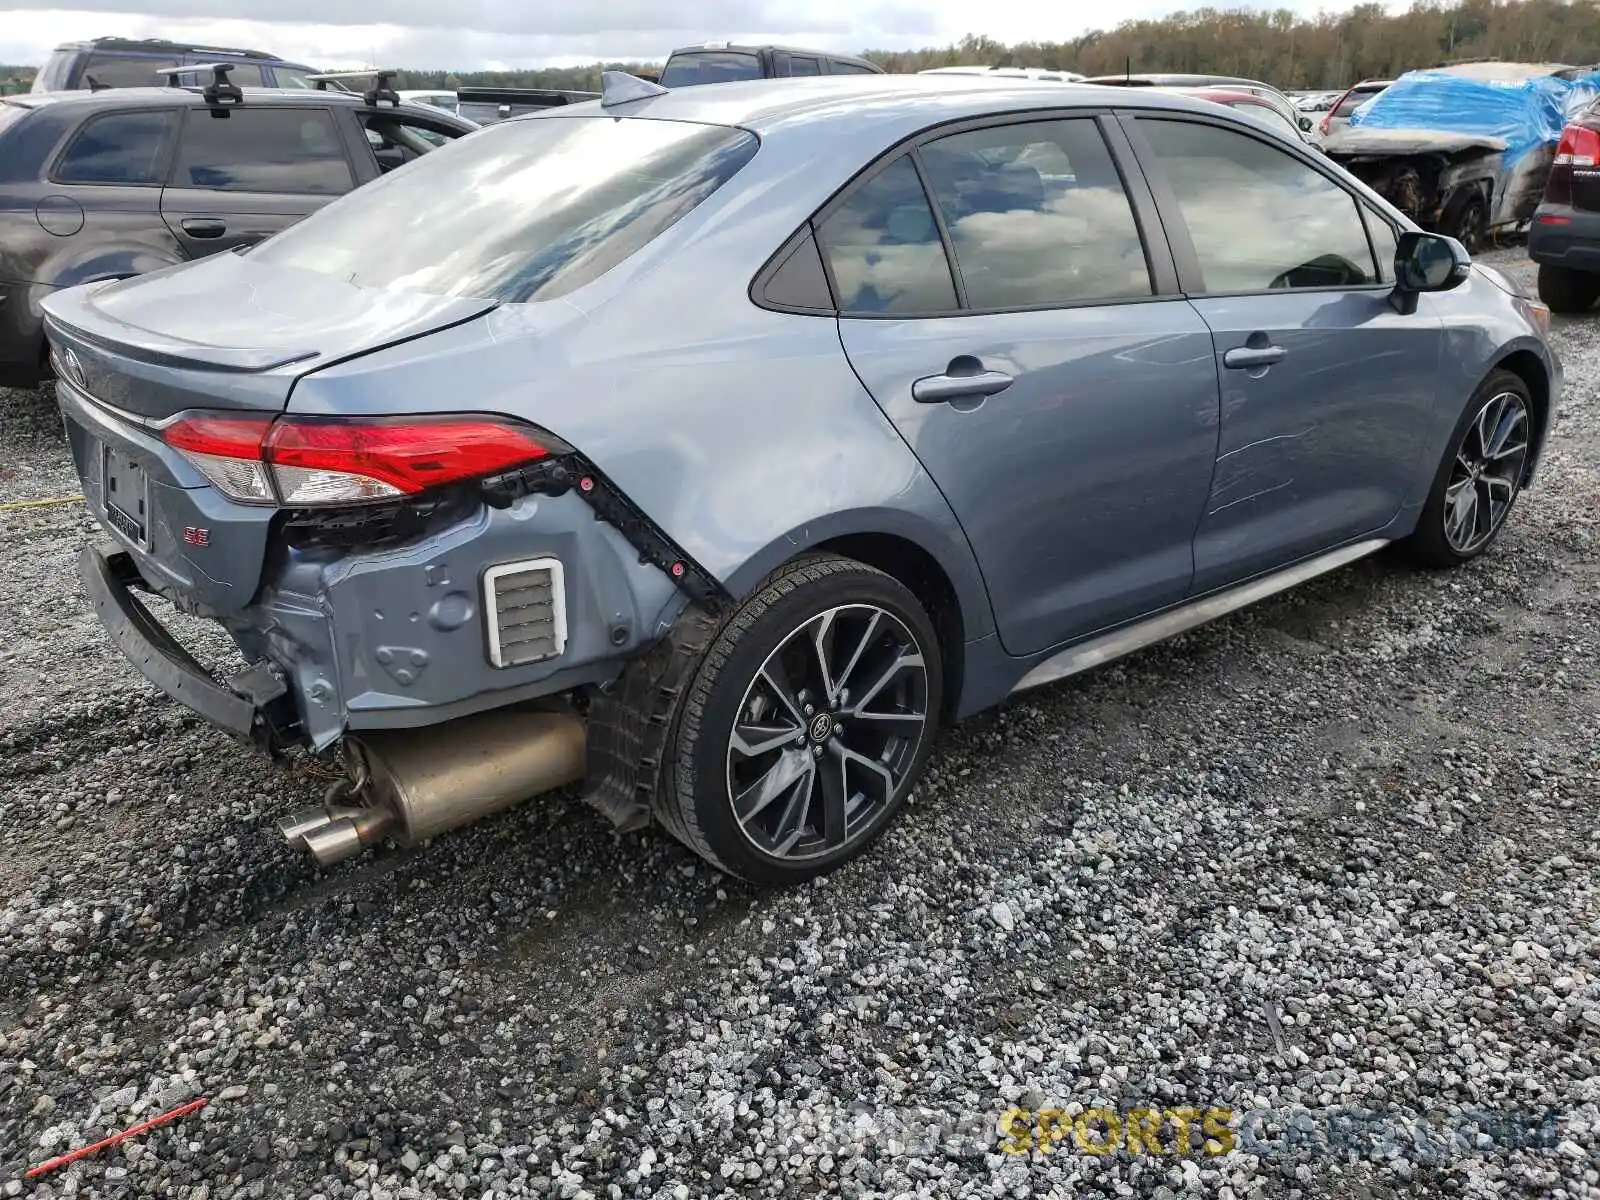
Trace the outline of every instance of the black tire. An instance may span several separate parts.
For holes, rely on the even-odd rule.
[[[1579,314],[1588,311],[1600,297],[1600,274],[1548,264],[1540,264],[1538,274],[1538,293],[1540,298],[1553,312],[1565,314]]]
[[[1483,198],[1476,190],[1458,192],[1448,205],[1441,223],[1446,234],[1457,239],[1469,253],[1476,253],[1482,246],[1487,234],[1487,207]]]
[[[759,885],[793,885],[824,874],[864,851],[890,823],[924,769],[935,738],[942,699],[942,661],[935,629],[914,595],[891,576],[852,559],[830,554],[805,556],[779,569],[727,620],[705,654],[678,709],[656,813],[669,832],[717,868]],[[806,632],[831,621],[828,651],[839,686],[882,663],[884,677],[895,680],[854,706],[825,698],[826,682],[788,665],[820,640]],[[799,840],[782,854],[757,843],[775,825],[774,843],[786,828]],[[871,712],[891,688],[908,699],[901,712]],[[911,728],[918,704],[925,717],[913,740],[880,733],[879,728]],[[748,754],[733,741],[737,719],[744,734],[740,747],[760,746],[757,730],[774,745],[760,755]],[[735,814],[734,793],[759,797],[744,824]],[[921,657],[919,689],[916,665],[893,645],[903,638]],[[868,763],[877,737],[885,738],[878,767]],[[765,682],[772,675],[782,676],[782,690]],[[838,820],[830,838],[824,814]],[[838,648],[861,644],[854,657]],[[793,785],[772,783],[794,775]],[[811,781],[793,774],[810,770]]]
[[[1498,537],[1518,497],[1532,444],[1534,406],[1528,387],[1520,377],[1508,371],[1494,370],[1475,390],[1453,430],[1415,531],[1399,546],[1411,560],[1424,567],[1441,568],[1458,566],[1483,554]],[[1484,426],[1486,421],[1495,434],[1486,438],[1492,444],[1502,428],[1508,432],[1494,461],[1493,474],[1471,464],[1486,457]],[[1467,506],[1466,485],[1471,487],[1472,537],[1459,537],[1453,518],[1459,517]],[[1489,406],[1506,397],[1513,398],[1520,417],[1505,415],[1490,421]],[[1505,455],[1520,443],[1522,452]],[[1508,495],[1502,478],[1510,481]]]

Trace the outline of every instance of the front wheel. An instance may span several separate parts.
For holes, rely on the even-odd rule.
[[[936,733],[942,698],[942,663],[935,630],[915,596],[888,574],[841,556],[818,554],[780,568],[728,621],[706,653],[681,707],[658,814],[669,831],[715,866],[757,884],[795,884],[827,872],[863,851],[891,821],[925,766]]]
[[[1531,449],[1533,404],[1526,383],[1513,373],[1497,369],[1476,389],[1456,426],[1416,529],[1403,545],[1413,559],[1426,566],[1445,567],[1463,564],[1483,553],[1499,533],[1518,496]]]

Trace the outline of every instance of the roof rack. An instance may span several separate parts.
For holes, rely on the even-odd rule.
[[[177,42],[159,38],[136,39],[112,36],[90,39],[90,44],[102,49],[173,50],[192,53],[211,53],[235,55],[240,57],[264,61],[279,61],[275,55],[256,50],[208,45],[200,45]]]
[[[207,104],[220,104],[226,102],[237,104],[244,103],[244,92],[230,80],[229,75],[236,64],[225,63],[196,64],[163,68],[157,72],[157,76],[167,78],[169,87],[184,87],[179,81],[183,75],[197,74],[209,71],[211,75],[211,82],[202,88],[202,95]]]
[[[317,90],[327,90],[325,85],[329,83],[340,83],[345,80],[372,79],[374,85],[362,94],[366,104],[375,107],[382,101],[397,107],[402,101],[391,85],[400,72],[397,68],[333,72],[312,73],[305,78],[315,83]]]

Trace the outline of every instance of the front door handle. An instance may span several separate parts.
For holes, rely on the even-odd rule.
[[[1010,387],[1015,379],[1004,372],[986,370],[978,360],[969,356],[959,356],[950,363],[945,373],[918,379],[912,385],[913,399],[921,403],[938,403],[956,400],[982,398],[996,394]]]
[[[1267,367],[1283,360],[1287,354],[1287,350],[1281,346],[1268,345],[1259,347],[1245,346],[1227,350],[1223,357],[1224,367],[1231,369],[1251,369]]]
[[[182,227],[186,233],[196,238],[203,239],[214,239],[223,236],[226,232],[227,226],[223,220],[212,218],[184,218],[181,223]]]

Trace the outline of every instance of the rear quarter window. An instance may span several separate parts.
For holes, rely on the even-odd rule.
[[[653,240],[732,178],[757,152],[755,135],[735,128],[672,121],[599,117],[539,117],[500,123],[460,139],[363,188],[262,244],[251,256],[259,262],[329,274],[366,288],[519,302],[557,297],[592,281]]]
[[[89,118],[72,139],[53,171],[53,179],[63,183],[110,185],[151,185],[162,183],[164,161],[177,118],[177,111],[157,109],[104,114]]]

